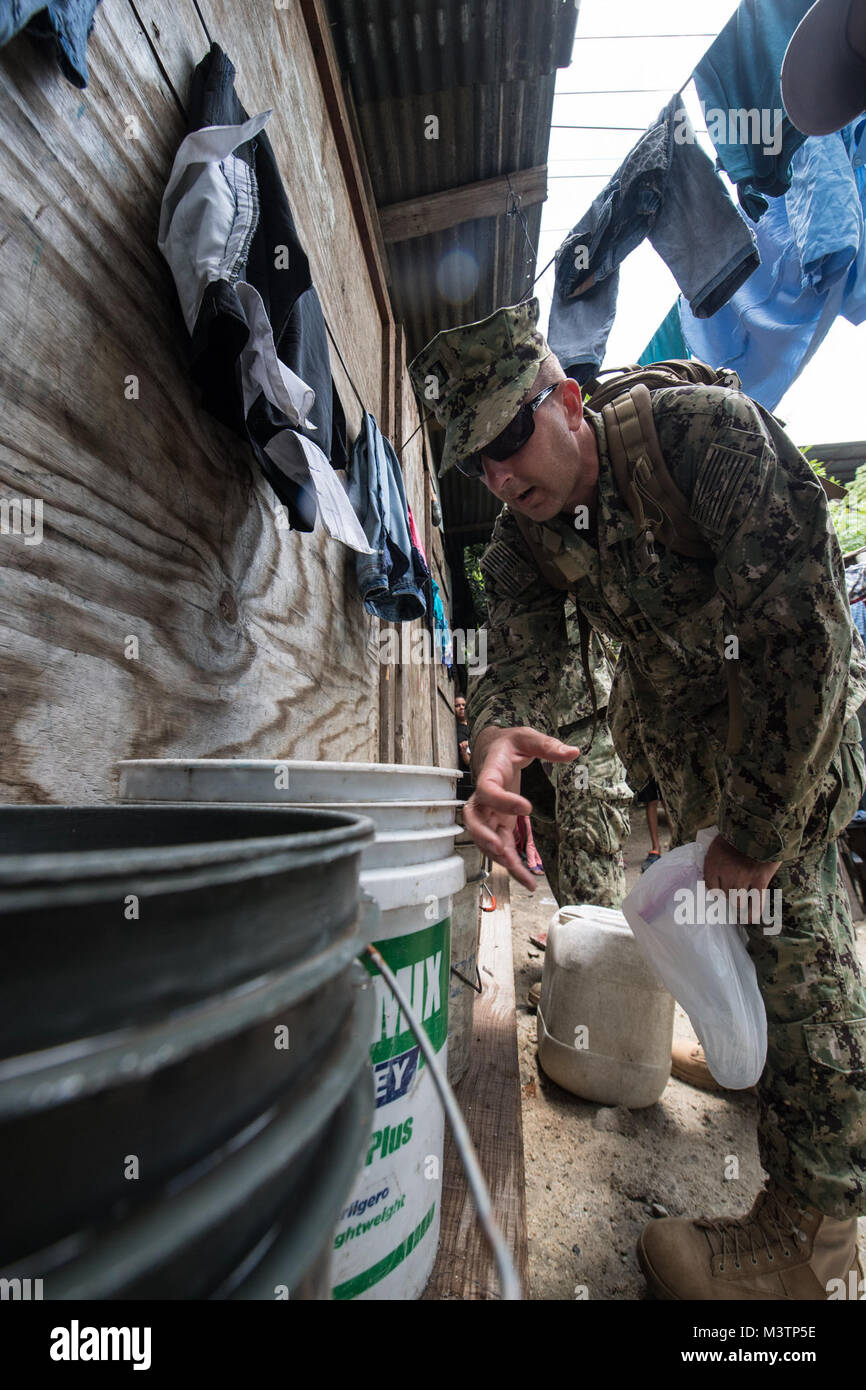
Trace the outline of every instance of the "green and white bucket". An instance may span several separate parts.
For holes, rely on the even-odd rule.
[[[423,1293],[437,1255],[441,1209],[444,1118],[442,1107],[416,1039],[387,985],[370,959],[365,960],[377,993],[371,1056],[376,1096],[374,1126],[364,1164],[337,1225],[333,1270],[335,1299],[415,1300]],[[438,862],[361,872],[361,886],[380,906],[381,924],[375,944],[403,988],[416,1015],[422,1022],[442,1066],[446,1066],[450,961],[450,926],[452,897],[464,884],[463,860],[456,854]]]
[[[457,770],[400,765],[201,759],[121,762],[121,797],[145,801],[248,802],[337,809],[368,816],[376,827],[375,842],[362,853],[361,887],[380,908],[381,924],[374,943],[396,975],[433,1044],[442,1067],[446,1066],[450,982],[452,897],[465,886],[465,863],[453,846],[460,829],[455,823]],[[364,958],[376,992],[375,1024],[370,1051],[377,1096],[373,1127],[363,1166],[337,1223],[332,1269],[334,1299],[411,1300],[423,1294],[437,1255],[441,1210],[444,1114],[419,1046],[389,988],[369,957]]]

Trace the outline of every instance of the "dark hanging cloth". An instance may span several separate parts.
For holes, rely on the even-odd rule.
[[[408,507],[400,464],[391,444],[382,434],[373,416],[366,411],[360,434],[354,445],[350,472],[349,497],[371,550],[370,554],[356,556],[356,569],[360,592],[367,612],[394,623],[407,622],[423,616],[428,609],[424,591],[430,583],[429,570],[410,534]]]
[[[234,88],[235,68],[216,43],[194,71],[189,102],[189,134],[180,147],[163,202],[159,245],[172,269],[191,339],[191,372],[201,390],[203,404],[217,418],[249,442],[263,472],[286,509],[291,527],[312,531],[318,509],[331,535],[361,550],[365,543],[339,481],[323,476],[322,461],[341,469],[348,465],[344,419],[333,385],[324,316],[264,126],[271,112],[249,118]]]

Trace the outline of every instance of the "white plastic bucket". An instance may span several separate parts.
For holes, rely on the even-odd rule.
[[[439,1244],[445,1114],[416,1041],[384,980],[368,958],[364,960],[378,994],[371,1055],[376,1091],[374,1126],[365,1162],[337,1225],[333,1269],[335,1299],[399,1300],[420,1298],[430,1276]],[[446,1066],[452,896],[464,885],[464,863],[457,854],[440,861],[402,868],[361,871],[361,887],[380,904],[381,927],[375,944],[407,993],[414,1011],[424,1024],[442,1066]]]
[[[399,765],[258,759],[167,759],[163,760],[126,760],[119,763],[121,799],[141,801],[199,801],[295,804],[321,803],[330,805],[364,801],[408,801],[429,803],[453,798],[459,773],[445,768]]]
[[[459,800],[423,801],[364,801],[358,802],[340,801],[339,810],[371,819],[378,831],[391,832],[395,830],[454,827],[456,811],[465,804]],[[334,809],[335,802],[303,803],[307,809]]]
[[[312,809],[339,809],[359,815],[368,815],[376,827],[375,842],[363,851],[362,869],[425,863],[453,855],[455,838],[463,832],[454,819],[460,800],[427,800],[428,793],[441,798],[455,789],[458,774],[447,769],[407,767],[400,765],[343,764],[261,760],[181,759],[120,762],[120,799],[153,802],[194,802],[302,806]],[[374,796],[379,791],[384,801],[350,799],[357,795]]]
[[[444,1068],[447,1054],[452,899],[465,883],[464,861],[453,849],[460,828],[455,823],[457,770],[394,765],[248,760],[132,760],[119,764],[121,797],[147,801],[251,802],[340,809],[370,816],[376,826],[375,842],[362,855],[361,887],[379,906],[382,921],[374,943],[403,986]],[[374,982],[378,1002],[370,1052],[376,1088],[376,1111],[365,1161],[337,1224],[333,1264],[335,1299],[408,1300],[421,1296],[436,1260],[440,1227],[444,1122],[442,1107],[417,1043],[380,973],[367,956],[363,962]]]

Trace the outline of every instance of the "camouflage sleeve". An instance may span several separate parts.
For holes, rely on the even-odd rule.
[[[469,678],[467,715],[471,728],[471,744],[486,726],[510,727],[529,726],[547,734],[556,734],[558,692],[567,640],[564,611],[566,593],[555,590],[542,578],[513,518],[505,507],[496,522],[491,543],[482,558],[481,567],[488,607],[487,666],[483,673]]]
[[[714,576],[726,605],[724,656],[732,663],[729,682],[731,719],[718,829],[735,848],[761,862],[795,857],[820,784],[838,747],[846,720],[864,697],[862,645],[854,643],[841,554],[823,491],[809,466],[776,421],[763,413],[742,393],[717,387],[680,389],[656,417],[662,449],[674,479],[690,501],[690,512],[716,561]]]

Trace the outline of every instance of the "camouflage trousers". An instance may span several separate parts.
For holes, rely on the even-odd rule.
[[[770,1175],[808,1205],[840,1220],[866,1213],[866,985],[858,960],[847,895],[837,873],[837,848],[835,840],[780,868],[769,886],[781,892],[782,930],[778,935],[765,934],[765,927],[748,926],[748,949],[755,964],[768,1020],[768,1057],[759,1085],[758,1139],[762,1165]]]
[[[628,810],[633,796],[625,781],[625,772],[615,752],[607,725],[600,717],[592,748],[574,764],[532,764],[522,774],[521,789],[534,805],[531,820],[534,839],[552,892],[558,904],[587,902],[609,907],[620,907],[626,892],[622,849],[630,833]],[[589,745],[592,723],[590,718],[569,729],[562,741],[584,749]]]
[[[748,925],[748,950],[754,963],[767,1014],[769,1055],[758,1085],[758,1137],[761,1162],[768,1173],[803,1202],[838,1220],[866,1214],[866,982],[858,958],[847,893],[838,873],[837,838],[857,809],[864,785],[864,763],[855,720],[846,727],[843,740],[821,786],[803,837],[800,857],[780,866],[769,886],[780,893],[781,928]]]

